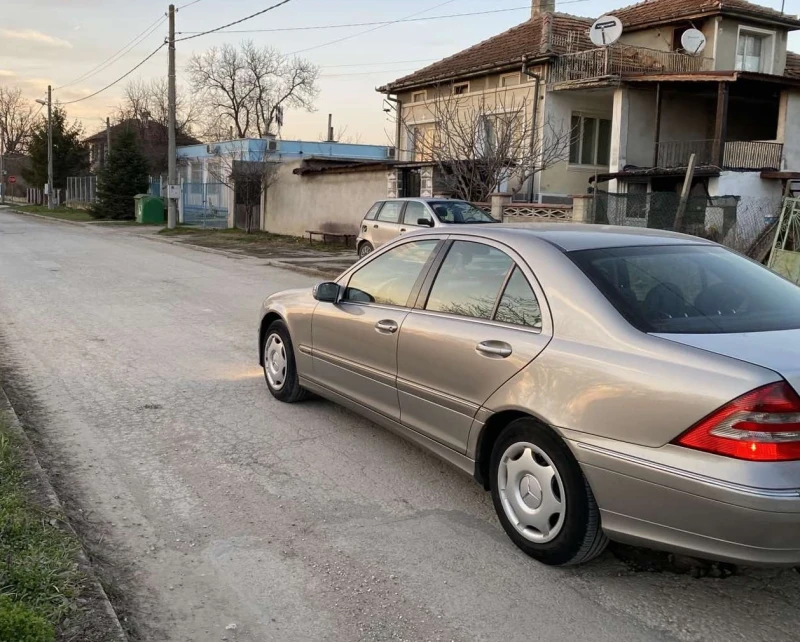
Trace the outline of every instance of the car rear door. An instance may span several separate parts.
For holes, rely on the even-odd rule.
[[[403,227],[402,222],[402,217],[405,201],[394,201],[390,200],[385,202],[376,219],[371,222],[372,228],[372,238],[376,248],[392,240],[401,234],[400,229]]]
[[[397,343],[400,330],[442,240],[435,238],[412,241],[399,245],[377,255],[346,278],[344,297],[337,303],[320,302],[315,309],[312,324],[312,378],[317,382],[388,417],[399,419],[399,404],[396,387],[397,359]]]
[[[449,240],[427,278],[415,307],[406,318],[401,330],[398,347],[398,389],[402,423],[415,430],[462,453],[466,451],[470,428],[476,412],[495,391],[541,353],[551,339],[552,325],[542,292],[529,269],[512,250],[496,242],[471,240]]]

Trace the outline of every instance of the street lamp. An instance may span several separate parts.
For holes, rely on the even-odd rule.
[[[53,209],[53,145],[52,122],[52,88],[48,85],[48,96],[46,101],[42,99],[36,99],[36,103],[48,106],[48,183],[47,187],[48,201],[48,209]]]

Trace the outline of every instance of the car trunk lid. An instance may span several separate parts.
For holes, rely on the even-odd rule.
[[[773,370],[785,378],[798,394],[800,394],[800,329],[777,331],[744,333],[694,334],[655,333],[654,336],[723,355]]]

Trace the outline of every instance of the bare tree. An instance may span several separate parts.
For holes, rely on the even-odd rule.
[[[0,86],[0,136],[2,136],[3,148],[7,154],[23,153],[27,151],[34,123],[35,115],[34,104],[23,97],[21,89],[17,87],[6,87]]]
[[[125,86],[123,101],[118,109],[118,120],[122,121],[132,119],[142,122],[153,121],[167,128],[169,119],[168,96],[168,82],[166,78],[155,78],[148,81],[138,79],[130,82]],[[176,128],[178,132],[189,134],[201,122],[202,114],[199,102],[185,98],[189,92],[181,87],[176,96]]]
[[[285,110],[302,108],[311,111],[318,92],[317,82],[319,71],[315,65],[301,58],[287,58],[271,47],[258,48],[249,40],[236,47],[228,44],[212,48],[200,54],[193,54],[189,62],[188,69],[194,93],[208,106],[210,119],[216,130],[227,125],[233,127],[235,136],[239,138],[277,134],[283,123]]]
[[[218,148],[212,160],[208,161],[207,169],[209,174],[214,180],[230,189],[234,200],[234,216],[237,226],[241,226],[248,234],[259,227],[261,206],[268,189],[277,179],[279,163],[275,157],[275,152],[270,150],[269,141],[263,140],[257,148],[243,141],[237,143],[232,147],[226,145],[224,149]]]
[[[416,160],[434,162],[448,191],[458,198],[478,202],[488,201],[491,193],[499,191],[501,185],[513,194],[518,193],[535,174],[568,158],[571,136],[570,129],[557,129],[548,121],[534,123],[532,100],[508,90],[503,90],[478,97],[457,95],[453,86],[441,86],[434,89],[435,99],[426,104],[427,115],[424,119],[428,124],[418,126],[407,122],[402,123],[409,141],[409,150]]]

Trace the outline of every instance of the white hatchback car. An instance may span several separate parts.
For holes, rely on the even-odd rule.
[[[370,209],[362,222],[357,240],[357,250],[360,257],[364,257],[380,246],[407,232],[427,227],[440,227],[453,225],[499,223],[487,213],[466,201],[442,198],[401,198],[377,201]]]

